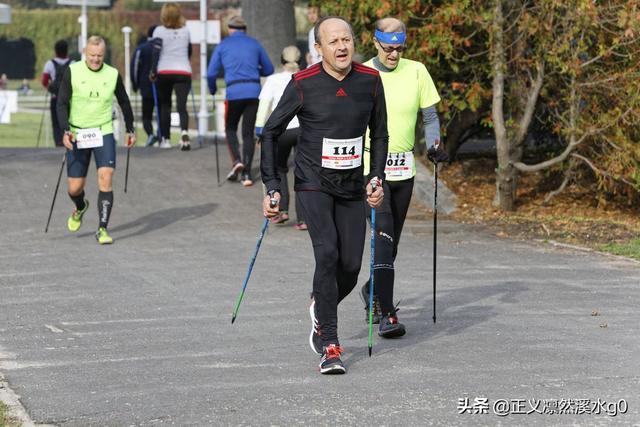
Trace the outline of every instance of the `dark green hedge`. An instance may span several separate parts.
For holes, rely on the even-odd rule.
[[[69,39],[76,40],[80,32],[80,25],[78,19],[80,12],[80,7],[74,8],[56,9],[12,10],[12,24],[0,26],[0,36],[11,38],[25,37],[31,40],[35,44],[36,62],[36,75],[40,74],[46,61],[53,57],[53,44],[60,39]],[[109,45],[110,57],[110,63],[123,71],[124,57],[124,38],[121,28],[126,25],[131,26],[133,30],[131,43],[133,51],[139,34],[145,34],[147,26],[157,21],[157,12],[144,13],[121,13],[113,11],[104,11],[89,9],[89,18],[88,35],[97,34],[103,36]]]

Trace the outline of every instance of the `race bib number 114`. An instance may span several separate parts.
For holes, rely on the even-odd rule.
[[[362,162],[362,137],[348,139],[335,139],[323,138],[322,155],[322,167],[332,169],[352,169],[361,166]]]

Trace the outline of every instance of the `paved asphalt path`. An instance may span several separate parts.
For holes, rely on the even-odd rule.
[[[438,323],[432,323],[432,220],[412,211],[402,239],[396,273],[400,315],[409,332],[404,338],[387,342],[376,337],[373,357],[367,357],[367,331],[362,304],[354,291],[339,308],[341,342],[348,375],[327,377],[316,372],[318,360],[308,347],[308,301],[314,264],[308,234],[289,227],[269,227],[235,325],[229,322],[261,224],[261,187],[243,188],[238,184],[216,185],[214,149],[207,147],[184,154],[176,150],[140,149],[133,150],[128,194],[123,193],[125,151],[119,151],[114,207],[110,228],[116,244],[101,248],[92,237],[97,224],[95,175],[92,167],[87,194],[91,204],[82,229],[75,235],[65,231],[71,203],[61,188],[48,235],[43,232],[62,153],[54,150],[0,150],[0,373],[5,379],[4,396],[17,396],[33,423],[62,426],[349,425],[640,425],[640,264],[623,259],[540,243],[500,239],[483,230],[445,221],[439,224]],[[368,274],[368,253],[365,249],[360,284]],[[225,149],[220,163],[229,166]]]

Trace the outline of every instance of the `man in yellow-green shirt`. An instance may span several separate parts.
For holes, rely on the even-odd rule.
[[[375,288],[374,320],[380,323],[378,335],[385,338],[399,337],[406,333],[404,325],[399,322],[393,302],[394,280],[394,263],[403,226],[410,203],[416,171],[414,154],[416,117],[418,112],[422,113],[428,156],[434,163],[449,160],[446,152],[438,148],[440,139],[439,122],[435,106],[440,100],[437,90],[426,68],[422,63],[402,58],[406,39],[406,27],[400,20],[388,17],[377,21],[374,41],[378,54],[364,64],[379,71],[383,83],[386,102],[389,145],[383,187],[385,196],[382,206],[376,210],[376,247],[374,264]],[[369,282],[360,289],[368,320]],[[368,150],[366,146],[364,163],[366,169]]]
[[[116,163],[115,142],[112,123],[112,103],[115,96],[123,112],[127,133],[127,147],[132,147],[135,143],[135,138],[132,109],[120,75],[116,69],[104,63],[106,45],[104,39],[98,36],[92,36],[87,41],[85,52],[85,60],[70,65],[61,80],[57,104],[57,112],[60,126],[64,131],[63,144],[67,149],[68,194],[76,206],[67,222],[69,231],[76,232],[81,227],[83,215],[88,210],[89,202],[85,198],[84,189],[92,152],[97,167],[99,193],[98,198],[99,226],[95,237],[100,244],[111,244],[113,240],[107,231],[108,223],[113,203],[112,178]]]

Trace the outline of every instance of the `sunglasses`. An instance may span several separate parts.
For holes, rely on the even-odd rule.
[[[386,46],[382,44],[382,43],[378,41],[382,49],[385,53],[391,53],[395,51],[399,53],[401,53],[407,48],[403,45],[395,47],[391,46]]]

